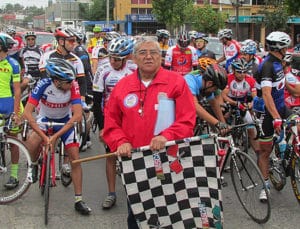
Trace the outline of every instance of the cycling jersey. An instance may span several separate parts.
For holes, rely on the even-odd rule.
[[[104,46],[98,46],[94,48],[93,49],[91,58],[93,59],[97,59],[98,61],[98,63],[97,68],[102,66],[105,65],[109,64],[109,60],[108,56],[103,58],[99,58],[99,51],[100,53],[101,49],[105,49]]]
[[[281,62],[281,60],[271,54],[268,54],[263,61],[259,66],[258,70],[255,76],[255,78],[257,82],[257,95],[262,98],[262,93],[261,89],[264,87],[271,87],[272,89],[271,94],[275,104],[277,111],[279,111],[285,107],[284,100],[284,93],[285,79],[283,69]]]
[[[31,47],[27,46],[21,49],[20,53],[19,55],[22,60],[22,67],[24,68],[25,76],[29,74],[31,76],[35,78],[39,78],[40,76],[40,71],[38,67],[39,66],[39,62],[43,53],[43,51],[39,48],[41,47],[34,45],[36,46]]]
[[[249,93],[256,92],[255,83],[255,79],[248,75],[244,76],[246,77],[241,81],[237,81],[235,78],[234,74],[229,74],[226,89],[230,90],[229,91],[227,96],[236,101],[244,102],[248,102],[250,101],[246,101],[247,97],[247,96]]]
[[[197,66],[198,64],[198,58],[195,47],[189,46],[187,48],[183,49],[176,45],[177,46],[170,47],[167,51],[165,58],[165,65],[166,67],[170,67],[171,70],[177,72],[183,76],[188,73],[193,69],[193,66]]]
[[[18,59],[18,52],[24,47],[24,43],[22,39],[22,37],[16,35],[14,38],[13,36],[13,38],[15,42],[15,43],[12,48],[8,50],[8,55],[9,55],[16,59],[17,61]]]
[[[94,37],[92,38],[91,38],[87,47],[87,51],[90,53],[92,53],[93,48],[99,46],[103,46],[103,38],[99,37],[99,38]]]
[[[229,70],[229,66],[230,66],[233,60],[239,57],[240,49],[240,44],[235,40],[231,40],[230,44],[228,45],[224,45],[223,48],[224,53],[226,60],[226,62],[225,67],[227,71]]]
[[[294,87],[297,85],[300,85],[300,71],[295,69],[289,69],[289,70],[285,75],[286,82],[291,86]],[[290,108],[295,107],[300,107],[300,96],[296,97],[290,94],[290,92],[285,88],[284,94],[285,102],[286,106]]]
[[[169,49],[169,45],[168,44],[164,44],[161,42],[159,42],[160,48],[162,55],[163,59],[165,57],[168,49]]]
[[[17,61],[13,58],[9,56],[6,57],[6,58],[0,61],[0,114],[9,114],[14,111],[14,101],[13,94],[12,83],[19,82],[20,82],[20,67]]]
[[[75,81],[72,82],[71,89],[67,91],[60,90],[53,83],[51,78],[46,78],[39,81],[36,86],[32,91],[28,102],[36,106],[39,104],[40,105],[39,116],[44,117],[51,119],[60,119],[71,116],[71,105],[77,104],[81,104],[80,94],[79,89],[78,83]]]

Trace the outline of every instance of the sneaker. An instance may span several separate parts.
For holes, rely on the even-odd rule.
[[[62,173],[66,176],[70,177],[71,171],[71,169],[68,163],[64,164],[62,166]]]
[[[35,183],[38,179],[38,165],[32,164],[32,183]]]
[[[102,205],[102,208],[105,209],[109,209],[115,205],[116,201],[116,196],[112,195],[108,195],[104,201]]]
[[[266,202],[267,200],[267,195],[265,189],[262,189],[259,196],[259,200],[262,202]],[[270,190],[271,189],[267,188],[268,192],[268,195],[270,195]]]
[[[92,146],[92,142],[91,141],[87,141],[85,145],[82,146],[81,151],[85,152],[83,151],[85,151]]]
[[[92,142],[91,141],[87,141],[86,144],[87,148],[90,148],[92,146]]]
[[[83,215],[89,215],[91,211],[91,208],[88,207],[86,203],[81,200],[81,201],[76,202],[74,206],[76,211]]]
[[[9,180],[8,181],[4,186],[6,189],[10,190],[16,188],[19,184],[19,182],[17,178],[10,176]]]

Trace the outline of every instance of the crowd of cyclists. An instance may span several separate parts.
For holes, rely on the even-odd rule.
[[[51,120],[68,124],[81,121],[82,109],[88,112],[91,105],[99,131],[99,141],[103,142],[104,112],[105,106],[113,89],[120,79],[133,72],[138,68],[131,57],[136,38],[127,36],[95,26],[93,30],[95,36],[85,45],[86,38],[82,32],[69,28],[59,27],[55,29],[54,34],[56,46],[47,51],[36,45],[36,35],[34,31],[27,31],[24,36],[24,42],[15,36],[16,31],[10,28],[0,34],[0,114],[6,114],[15,113],[15,123],[20,124],[25,117],[29,122],[33,130],[26,144],[30,150],[33,164],[33,181],[37,180],[37,163],[38,157],[35,153],[40,142],[53,145],[60,136],[63,140],[71,161],[79,158],[79,146],[72,137],[73,132],[72,125],[57,128],[56,133],[50,139],[44,134],[45,126],[36,124],[36,120]],[[222,105],[227,104],[240,110],[243,117],[244,122],[253,123],[253,114],[258,115],[262,120],[262,131],[259,140],[255,139],[257,129],[253,127],[248,129],[250,144],[257,156],[258,165],[265,179],[266,184],[269,190],[268,165],[272,147],[274,131],[279,133],[283,119],[287,118],[292,113],[291,109],[300,106],[300,70],[290,68],[294,56],[287,51],[291,44],[291,37],[284,32],[274,31],[267,36],[265,42],[268,53],[263,58],[257,55],[257,43],[250,39],[240,42],[234,40],[231,29],[223,29],[218,32],[218,37],[223,46],[223,56],[218,59],[212,51],[206,48],[209,41],[207,34],[195,31],[183,31],[176,35],[176,45],[170,45],[170,32],[165,29],[159,29],[156,33],[157,40],[160,46],[162,58],[161,67],[176,72],[184,78],[193,96],[198,118],[205,120],[210,124],[212,128],[223,135],[230,126],[229,114],[225,113]],[[87,215],[92,211],[82,199],[82,172],[80,164],[72,165],[70,169],[67,162],[65,172],[71,174],[74,183],[75,201],[75,209],[82,214]],[[109,157],[106,162],[106,172],[108,187],[108,193],[102,205],[103,209],[109,209],[116,204],[116,157]],[[12,158],[11,175],[5,186],[9,190],[18,186],[18,154],[13,146],[11,150]],[[24,109],[21,99],[21,94],[25,92],[31,79],[37,82]],[[262,202],[268,198],[263,188],[259,198]],[[88,135],[84,150],[92,145],[91,139]],[[202,105],[203,99],[209,102],[211,110]],[[110,153],[110,149],[106,146],[106,152]],[[38,116],[32,115],[34,111]]]

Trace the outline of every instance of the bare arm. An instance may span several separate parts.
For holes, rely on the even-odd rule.
[[[219,95],[215,97],[215,99],[209,101],[210,105],[211,105],[213,110],[219,121],[224,122],[222,123],[226,123],[226,122],[221,109],[221,104],[223,103],[223,99],[221,95]]]
[[[213,125],[217,124],[218,122],[219,121],[208,112],[200,105],[196,96],[192,96],[194,97],[194,103],[196,108],[196,112],[198,116],[199,117],[204,120]]]

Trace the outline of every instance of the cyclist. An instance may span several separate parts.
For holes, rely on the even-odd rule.
[[[20,86],[20,68],[19,64],[15,59],[8,55],[9,48],[12,48],[16,41],[10,36],[8,34],[0,33],[0,89],[0,114],[4,114],[9,115],[13,112],[16,113],[15,118],[16,123],[20,123],[19,116],[22,111],[20,104],[21,91]],[[8,181],[4,186],[8,189],[12,189],[18,186],[19,183],[18,178],[18,151],[16,146],[12,145],[11,152],[11,166],[10,177]]]
[[[226,88],[223,90],[222,95],[225,101],[231,105],[237,107],[240,111],[244,122],[249,124],[253,124],[253,120],[250,113],[252,106],[253,99],[256,95],[255,81],[253,77],[252,77],[247,74],[249,67],[247,63],[244,59],[237,58],[231,63],[232,67],[233,73],[228,75],[228,82]],[[248,133],[251,145],[254,151],[258,155],[259,153],[259,144],[257,140],[255,140],[256,135],[254,126],[251,126],[251,128],[248,128]]]
[[[219,40],[223,43],[223,56],[218,59],[217,62],[218,63],[222,63],[220,62],[226,61],[225,68],[227,72],[230,72],[229,66],[230,68],[231,63],[234,59],[238,58],[240,54],[240,45],[236,40],[232,39],[232,30],[230,29],[223,29],[218,32],[218,36]]]
[[[227,83],[227,75],[224,69],[216,63],[216,60],[207,57],[199,58],[199,69],[195,71],[191,72],[184,77],[190,89],[193,96],[197,114],[198,116],[217,128],[218,130],[227,129],[227,125],[221,110],[221,106],[220,106],[223,102],[221,92],[225,87]],[[199,97],[207,99],[211,106],[216,117],[215,117],[203,108],[199,101]]]
[[[162,55],[162,67],[164,64],[166,53],[169,47],[168,42],[169,44],[170,32],[168,30],[164,29],[160,29],[156,31],[156,36],[157,36],[161,51]]]
[[[204,57],[208,57],[214,59],[216,59],[215,54],[211,51],[206,48],[206,47],[208,43],[208,39],[206,34],[202,33],[197,33],[196,37],[195,38],[195,42],[197,54],[198,58]]]
[[[8,54],[9,55],[13,57],[13,58],[19,62],[19,52],[24,46],[24,44],[21,36],[17,35],[16,34],[16,30],[13,28],[8,28],[6,31],[6,33],[12,37],[14,39],[15,43],[11,49],[9,49]]]
[[[248,74],[251,76],[253,76],[256,71],[258,70],[258,66],[262,61],[262,59],[257,57],[256,54],[256,44],[252,43],[245,44],[247,45],[242,46],[240,52],[241,52],[241,56],[247,63],[249,67],[248,70]]]
[[[21,85],[21,89],[24,90],[28,85],[31,79],[38,80],[40,79],[41,75],[40,71],[38,67],[39,66],[39,62],[43,53],[42,49],[37,45],[36,44],[36,36],[35,32],[31,31],[27,31],[25,34],[26,46],[22,48],[19,55],[21,60],[21,64],[22,72],[24,72]]]
[[[284,90],[285,105],[289,108],[293,109],[292,108],[296,107],[300,108],[300,71],[291,67],[291,62],[292,64],[293,58],[292,53],[286,53],[285,57],[283,59],[282,63],[284,70],[286,82],[285,83],[285,92]]]
[[[93,29],[94,37],[91,38],[89,42],[87,47],[87,51],[90,53],[92,53],[93,48],[97,46],[102,46],[103,44],[103,39],[105,36],[105,32],[102,32],[101,27],[99,26],[95,26]]]
[[[43,143],[46,145],[52,145],[53,148],[58,138],[60,138],[64,142],[65,148],[69,156],[70,162],[79,158],[79,146],[78,142],[74,141],[74,132],[73,123],[81,121],[82,111],[79,87],[75,80],[76,72],[73,66],[68,62],[61,58],[50,58],[45,65],[47,78],[45,78],[40,81],[32,92],[25,108],[24,114],[24,118],[27,119],[30,125],[34,131],[30,135],[26,142],[28,148],[33,162],[33,167],[32,176],[33,182],[37,181],[38,168],[37,167],[39,155],[39,146]],[[84,215],[90,214],[91,210],[82,200],[82,169],[80,164],[71,164],[72,169],[71,173],[75,194],[75,210]],[[46,129],[45,125],[37,125],[38,121],[51,121],[63,123],[67,125],[54,127],[54,136],[48,137],[45,133]],[[36,122],[33,114],[35,107],[40,103],[40,110]]]
[[[190,31],[189,30],[188,35],[190,40],[190,44],[189,45],[195,48],[196,48],[196,43],[195,42],[198,32],[194,30]]]
[[[285,78],[282,63],[281,63],[287,51],[287,49],[291,42],[289,35],[283,32],[276,31],[270,33],[266,38],[266,46],[269,52],[260,65],[255,77],[255,78],[260,86],[257,91],[258,97],[262,97],[265,104],[265,113],[263,118],[262,127],[264,134],[259,140],[260,142],[260,153],[258,159],[258,165],[265,180],[266,186],[270,188],[268,172],[269,170],[269,157],[272,151],[273,137],[275,131],[278,135],[280,133],[282,122],[282,118],[287,118],[291,112],[286,107],[284,101],[284,94]],[[258,199],[264,201],[268,198],[263,188]]]
[[[99,67],[95,75],[95,78],[93,83],[94,97],[94,114],[98,124],[99,128],[99,137],[102,142],[102,134],[104,125],[103,112],[101,106],[103,98],[104,100],[104,108],[105,110],[105,105],[108,100],[111,93],[118,81],[127,75],[131,74],[137,67],[130,64],[129,66],[127,63],[127,59],[133,48],[132,43],[128,38],[121,37],[112,40],[109,44],[108,50],[110,67]],[[102,205],[103,209],[109,209],[115,204],[116,200],[116,193],[115,189],[116,177],[116,157],[109,157],[106,161],[106,173],[109,193],[108,194]],[[110,153],[110,151],[106,146],[107,153]]]
[[[190,40],[187,33],[183,32],[178,35],[177,41],[177,45],[175,46],[170,47],[167,51],[165,58],[165,67],[173,71],[177,72],[183,76],[191,71],[196,69],[198,64],[198,60],[195,47],[189,46]]]
[[[300,34],[297,34],[296,37],[296,44],[294,48],[294,50],[297,54],[298,53],[300,52]]]

